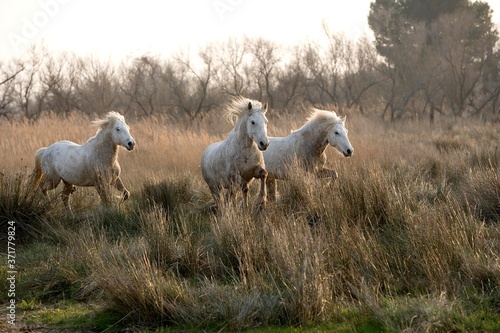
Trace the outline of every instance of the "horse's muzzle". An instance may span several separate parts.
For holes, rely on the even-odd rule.
[[[264,151],[268,148],[269,144],[269,141],[265,143],[261,141],[260,143],[259,141],[259,150]]]
[[[135,142],[131,141],[130,140],[127,144],[126,149],[127,147],[127,150],[131,151],[133,150],[135,146]]]
[[[343,153],[345,157],[349,157],[352,156],[353,152],[353,149],[348,149],[344,152]]]

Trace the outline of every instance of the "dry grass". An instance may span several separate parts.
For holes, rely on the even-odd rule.
[[[88,119],[76,117],[68,119],[45,118],[34,124],[0,124],[0,171],[5,174],[1,189],[0,205],[10,202],[8,212],[35,206],[32,213],[42,221],[45,237],[60,244],[59,251],[71,261],[57,268],[60,278],[80,283],[79,296],[97,295],[125,318],[148,325],[175,324],[183,326],[237,330],[265,325],[317,323],[327,321],[347,322],[356,330],[356,323],[373,322],[389,331],[462,331],[498,329],[500,266],[500,193],[498,140],[500,128],[496,125],[467,122],[443,123],[431,128],[424,123],[380,124],[365,118],[351,117],[347,125],[356,154],[347,160],[328,147],[329,163],[341,176],[334,184],[298,172],[296,177],[280,184],[280,199],[260,214],[234,207],[224,207],[214,214],[210,209],[210,195],[200,176],[199,163],[202,152],[209,143],[219,140],[231,128],[225,124],[192,124],[192,130],[179,128],[165,121],[139,120],[128,121],[138,144],[136,152],[120,152],[124,183],[132,192],[132,200],[123,206],[101,209],[92,190],[77,191],[74,199],[76,211],[71,217],[58,208],[46,209],[37,201],[33,204],[12,200],[16,172],[25,178],[33,164],[32,157],[37,148],[61,139],[83,142],[94,133]],[[283,135],[301,125],[306,115],[294,122],[270,114],[269,135]]]

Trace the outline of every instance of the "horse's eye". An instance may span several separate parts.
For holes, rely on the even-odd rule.
[[[255,125],[255,121],[251,121],[251,124],[254,125]]]
[[[118,132],[121,130],[118,128],[115,130]]]
[[[337,131],[335,131],[334,134],[338,136],[339,135],[341,134]]]

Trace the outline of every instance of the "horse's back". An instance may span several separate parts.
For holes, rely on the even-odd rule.
[[[55,179],[60,178],[69,183],[82,186],[92,185],[93,183],[86,180],[84,182],[81,175],[86,173],[85,170],[87,167],[84,152],[82,148],[83,146],[67,140],[62,141],[59,141],[45,148],[41,157],[41,166],[44,173],[51,178]]]
[[[271,179],[273,178],[280,179],[286,177],[286,169],[288,168],[297,152],[296,151],[296,146],[294,138],[290,135],[286,137],[269,137],[270,142],[269,146],[263,153],[265,163],[265,167],[268,173],[268,177]]]
[[[42,158],[46,161],[51,161],[55,163],[59,163],[67,160],[69,153],[70,155],[73,150],[77,150],[82,146],[70,141],[65,140],[56,142],[45,148]]]
[[[50,146],[48,147],[54,146],[69,147],[81,147],[81,145],[71,141],[67,140],[62,140],[54,143]]]
[[[309,141],[299,130],[292,133],[288,136],[284,137],[271,137],[269,148],[263,152],[266,167],[269,179],[285,179],[290,171],[290,167],[296,163],[307,170],[311,171],[317,167],[321,167],[325,162],[326,158],[324,151],[318,150],[314,143]]]
[[[222,162],[220,156],[222,154],[221,151],[222,142],[213,143],[206,148],[202,155],[201,162],[202,175],[206,182],[212,182],[217,178],[218,170],[220,170]]]
[[[43,148],[39,148],[35,153],[35,160],[37,165],[41,163],[41,160],[45,151],[46,151],[47,147],[41,147]]]

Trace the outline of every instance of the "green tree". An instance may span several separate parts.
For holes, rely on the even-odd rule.
[[[375,35],[377,52],[385,58],[387,68],[385,72],[395,88],[390,90],[386,97],[387,105],[385,110],[391,109],[391,119],[394,119],[398,112],[402,115],[408,103],[414,98],[417,92],[426,97],[425,105],[429,107],[431,122],[434,116],[435,100],[446,101],[455,114],[462,114],[478,95],[484,84],[491,86],[491,82],[485,82],[499,75],[491,75],[491,68],[499,68],[494,63],[499,60],[495,53],[495,46],[498,40],[498,33],[491,20],[491,10],[488,4],[483,2],[472,2],[468,0],[375,0],[371,5],[368,22]],[[500,83],[493,81],[493,86]]]
[[[401,0],[400,2],[404,16],[408,19],[423,22],[430,23],[442,15],[454,12],[460,9],[466,8],[469,4],[468,0]]]

